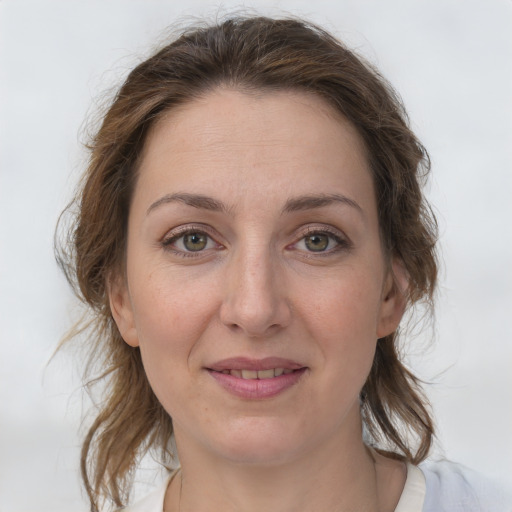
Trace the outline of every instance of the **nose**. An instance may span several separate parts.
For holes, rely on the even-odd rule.
[[[291,318],[291,310],[287,297],[287,287],[276,257],[272,257],[270,250],[265,248],[248,248],[235,256],[226,270],[226,278],[224,284],[224,296],[220,311],[221,322],[233,330],[237,330],[250,337],[268,337],[289,325]]]

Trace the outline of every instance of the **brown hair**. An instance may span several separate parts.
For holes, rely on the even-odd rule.
[[[139,457],[150,448],[161,448],[163,461],[168,461],[172,421],[153,394],[145,375],[139,350],[124,343],[111,314],[107,290],[109,277],[122,274],[126,239],[126,226],[131,197],[136,181],[137,165],[148,131],[166,111],[183,104],[220,85],[227,85],[240,90],[300,90],[318,95],[353,124],[365,143],[376,189],[381,234],[386,253],[401,260],[409,276],[408,305],[422,302],[431,305],[437,274],[435,247],[437,225],[419,187],[429,170],[428,155],[408,126],[407,117],[399,98],[378,72],[322,29],[301,20],[235,17],[210,26],[190,29],[134,69],[125,81],[103,119],[102,125],[90,145],[90,163],[75,201],[78,210],[68,241],[58,252],[59,262],[78,295],[92,312],[87,342],[90,355],[89,368],[96,363],[104,370],[96,380],[104,380],[107,386],[103,402],[85,440],[82,451],[82,474],[93,511],[98,510],[100,498],[107,498],[120,507],[128,498],[130,479]],[[418,380],[400,361],[395,333],[379,340],[371,372],[361,394],[361,409],[366,431],[375,445],[417,464],[427,456],[432,442],[433,426]],[[70,337],[82,332],[77,326]]]

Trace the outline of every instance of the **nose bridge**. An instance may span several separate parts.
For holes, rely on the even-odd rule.
[[[227,325],[243,330],[247,335],[255,337],[267,335],[271,331],[284,327],[289,321],[289,311],[283,287],[278,286],[282,280],[278,258],[272,252],[270,244],[259,240],[253,240],[240,246],[233,255],[227,273],[226,290],[221,313],[222,321]]]

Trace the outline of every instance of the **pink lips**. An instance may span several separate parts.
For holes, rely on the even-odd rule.
[[[242,357],[240,358],[231,358],[216,362],[207,368],[210,375],[228,392],[240,398],[249,399],[262,399],[277,396],[297,383],[308,368],[292,360],[274,357],[257,360]],[[242,370],[256,372],[266,371],[279,368],[287,372],[270,378],[243,378],[239,375]],[[225,372],[233,370],[236,375]]]

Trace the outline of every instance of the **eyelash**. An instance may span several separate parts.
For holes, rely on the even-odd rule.
[[[314,235],[325,235],[327,236],[336,242],[336,246],[325,251],[305,251],[306,257],[327,257],[338,253],[342,251],[346,251],[352,248],[352,244],[347,237],[341,234],[338,230],[330,229],[325,226],[320,227],[310,227],[302,234],[300,239],[292,244],[290,246],[295,246],[300,242]]]
[[[352,244],[347,238],[343,236],[337,231],[329,229],[326,227],[319,228],[315,227],[310,227],[305,231],[297,241],[286,248],[295,246],[300,242],[314,235],[326,235],[337,243],[335,247],[325,251],[303,251],[310,257],[326,257],[351,248]],[[190,251],[184,251],[173,247],[173,244],[188,234],[193,234],[206,235],[208,239],[215,243],[217,249],[223,247],[215,241],[213,237],[204,226],[187,226],[176,231],[163,239],[161,244],[164,249],[180,257],[187,258],[199,257],[206,250]]]
[[[186,235],[193,234],[206,235],[208,239],[214,242],[218,249],[223,247],[215,241],[213,237],[204,226],[188,226],[186,227],[180,228],[164,238],[161,243],[164,250],[168,251],[179,257],[188,258],[198,257],[205,250],[195,251],[185,251],[174,248],[172,244],[175,243]]]

